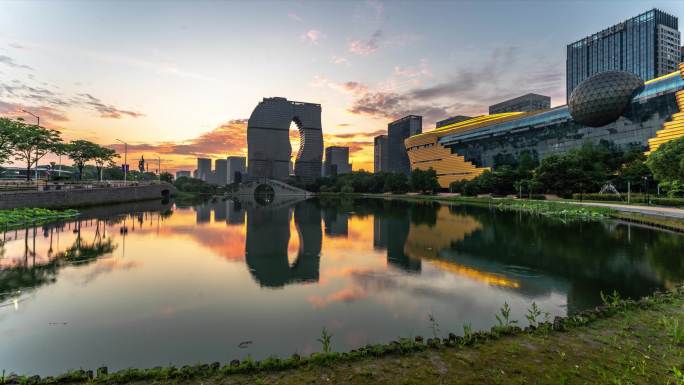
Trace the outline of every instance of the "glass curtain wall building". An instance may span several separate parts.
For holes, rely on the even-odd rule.
[[[634,73],[644,80],[649,80],[666,74],[676,70],[679,62],[680,50],[680,34],[678,30],[678,18],[657,9],[653,9],[637,16],[567,45],[566,74],[566,99],[570,97],[572,90],[584,80],[597,73],[612,70],[621,70]]]
[[[409,115],[388,124],[388,171],[398,173],[410,174],[411,169],[404,142],[408,137],[422,133],[422,117],[415,115]]]

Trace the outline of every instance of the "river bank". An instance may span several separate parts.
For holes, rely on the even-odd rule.
[[[167,199],[176,193],[176,188],[168,183],[162,182],[160,183],[137,184],[125,185],[119,184],[110,186],[95,184],[91,186],[83,184],[76,187],[30,191],[4,192],[0,194],[0,209],[33,208],[59,209],[88,207],[119,203],[123,203],[157,199]]]
[[[177,368],[131,369],[108,374],[106,368],[99,368],[94,379],[92,371],[74,371],[58,377],[25,377],[3,376],[0,384],[31,384],[74,383],[133,384],[161,383],[184,384],[293,384],[316,383],[341,384],[442,384],[446,378],[453,384],[584,384],[589,383],[684,384],[684,285],[665,293],[655,293],[638,301],[622,300],[615,295],[605,296],[605,305],[568,317],[557,317],[551,322],[542,322],[540,315],[530,311],[530,326],[521,329],[502,316],[502,323],[488,332],[469,332],[444,333],[444,339],[415,337],[412,341],[404,338],[386,345],[371,345],[346,353],[315,353],[310,356],[294,356],[288,359],[270,358],[259,362],[248,359],[242,362],[235,360],[222,366],[218,363]]]
[[[431,201],[448,204],[464,204],[495,208],[503,210],[517,210],[533,214],[555,217],[562,219],[592,219],[611,218],[665,229],[684,233],[684,220],[675,217],[659,215],[655,212],[634,212],[631,206],[623,211],[620,205],[610,205],[606,204],[596,205],[573,201],[553,201],[482,197],[468,197],[437,195],[412,195],[378,194],[333,194],[327,193],[320,196],[325,197],[341,197],[345,196],[387,199],[398,199],[412,201]]]

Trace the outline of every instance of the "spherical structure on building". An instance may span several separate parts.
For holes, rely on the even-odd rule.
[[[622,114],[635,94],[642,88],[644,83],[639,76],[625,71],[607,71],[591,76],[578,85],[571,94],[568,105],[570,114],[575,121],[591,127],[600,127],[617,120]]]

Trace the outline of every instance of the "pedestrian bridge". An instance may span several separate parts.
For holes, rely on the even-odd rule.
[[[310,192],[273,179],[260,178],[243,183],[241,183],[238,190],[234,195],[241,200],[252,200],[261,205],[268,205],[277,200],[279,201],[285,198],[301,198],[305,199],[311,196]]]

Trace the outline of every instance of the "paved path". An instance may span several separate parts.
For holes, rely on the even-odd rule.
[[[620,211],[629,212],[673,218],[684,220],[684,209],[676,208],[649,206],[629,205],[608,203],[586,202],[578,202],[566,202],[570,203],[589,206],[608,207]]]

